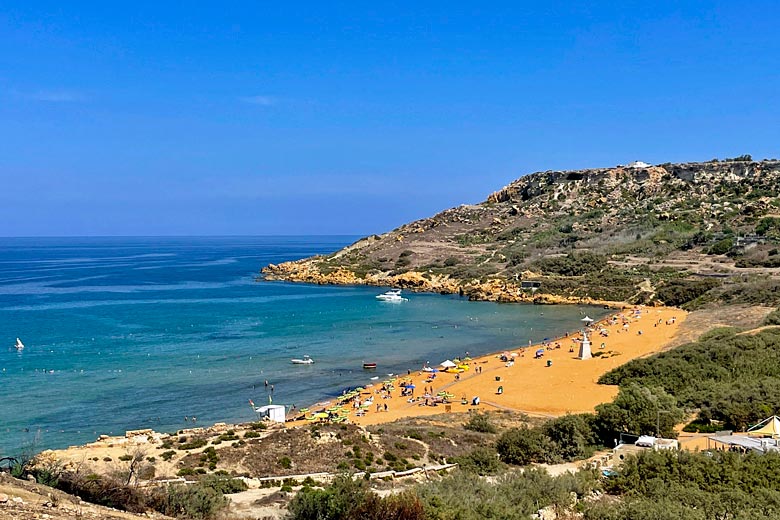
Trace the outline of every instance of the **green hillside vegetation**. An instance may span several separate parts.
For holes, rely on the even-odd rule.
[[[715,329],[704,335],[697,341],[648,358],[634,360],[602,376],[599,382],[606,384],[653,386],[662,388],[677,399],[679,405],[689,410],[698,410],[699,423],[709,424],[715,421],[720,429],[742,430],[773,414],[780,412],[780,402],[777,397],[780,393],[780,329],[772,328],[749,334],[740,334],[736,328]],[[766,318],[771,324],[779,320],[777,311]]]
[[[546,295],[639,303],[659,302],[669,305],[686,305],[691,308],[726,303],[756,303],[780,305],[779,275],[765,269],[780,267],[780,160],[746,161],[741,159],[702,163],[664,164],[643,168],[619,167],[569,171],[544,171],[524,176],[475,205],[463,205],[405,225],[384,234],[369,237],[331,255],[316,257],[301,265],[327,276],[343,268],[358,276],[348,283],[395,284],[393,277],[414,271],[427,280],[444,276],[457,284],[411,285],[425,290],[461,292],[477,300],[484,296],[475,285],[493,280],[542,282],[534,297]],[[291,271],[277,270],[278,277],[295,279],[296,265]],[[263,272],[274,276],[273,265]]]
[[[760,518],[780,519],[780,454],[742,454],[731,452],[688,452],[647,450],[635,455],[629,455],[612,476],[602,477],[592,470],[582,470],[552,478],[543,468],[508,469],[491,482],[472,472],[457,470],[452,474],[419,485],[401,494],[382,498],[370,489],[364,479],[353,480],[347,476],[340,477],[331,485],[321,489],[305,487],[295,497],[289,507],[291,520],[361,519],[450,520],[468,520],[529,518],[541,508],[550,508],[562,519],[579,512],[585,520],[744,520]]]

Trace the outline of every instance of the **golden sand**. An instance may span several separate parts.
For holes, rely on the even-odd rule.
[[[459,374],[459,381],[454,373],[438,372],[434,381],[428,382],[429,373],[418,371],[408,376],[401,376],[394,384],[391,398],[383,398],[380,391],[381,383],[368,388],[361,396],[364,400],[373,395],[373,402],[363,417],[351,412],[349,421],[363,425],[390,422],[400,418],[446,413],[462,413],[471,409],[520,411],[535,415],[559,416],[568,413],[591,412],[598,404],[611,401],[617,393],[617,387],[596,384],[599,377],[610,370],[631,360],[661,351],[675,335],[687,315],[684,311],[674,308],[642,308],[639,314],[628,309],[592,325],[591,350],[597,356],[588,360],[577,359],[579,344],[574,341],[581,335],[562,338],[546,347],[538,345],[509,351],[513,364],[500,360],[501,353],[486,356],[470,361],[468,370]],[[400,384],[406,381],[415,385],[415,397],[422,396],[426,387],[433,387],[433,395],[443,390],[455,395],[449,405],[425,406],[422,399],[409,403],[409,396],[401,397]],[[543,356],[535,359],[535,351],[545,347]],[[478,407],[470,405],[475,396],[481,399]],[[598,332],[605,328],[609,336],[604,337]],[[381,411],[376,412],[376,404],[380,404]],[[618,321],[614,325],[609,322],[614,318]],[[628,323],[627,330],[623,322],[625,317]],[[386,403],[389,410],[383,411]],[[461,403],[463,397],[468,404]]]

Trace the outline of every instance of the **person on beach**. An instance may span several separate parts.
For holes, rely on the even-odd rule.
[[[386,403],[384,403],[384,411],[387,412],[388,412],[388,404]]]

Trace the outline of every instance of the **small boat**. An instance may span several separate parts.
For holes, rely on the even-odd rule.
[[[386,292],[376,296],[376,300],[377,299],[381,301],[392,302],[399,302],[408,301],[408,299],[401,296],[401,289],[391,289]]]
[[[297,364],[306,365],[314,364],[314,360],[308,355],[304,355],[302,359],[291,359],[291,363],[293,364]]]
[[[362,366],[364,370],[365,369],[376,369],[377,367],[377,365],[378,364],[369,362],[369,363],[364,362]]]
[[[20,351],[24,349],[25,347],[23,343],[21,342],[20,338],[17,337],[16,340],[16,344],[14,345],[17,351]]]

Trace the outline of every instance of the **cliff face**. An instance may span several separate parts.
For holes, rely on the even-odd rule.
[[[669,283],[669,278],[698,274],[722,276],[739,272],[739,261],[754,267],[772,267],[775,257],[780,267],[780,257],[774,244],[780,236],[780,187],[780,161],[733,161],[540,172],[525,176],[490,195],[482,204],[461,206],[402,226],[386,234],[367,237],[332,255],[264,267],[264,278],[319,283],[388,285],[420,290],[465,294],[472,298],[505,301],[657,301],[656,288]],[[746,252],[737,247],[746,235],[755,247]],[[540,287],[523,291],[533,281]]]

